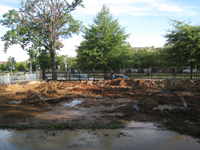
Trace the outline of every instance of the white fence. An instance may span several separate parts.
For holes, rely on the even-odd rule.
[[[26,81],[38,80],[40,78],[38,77],[37,77],[36,73],[31,73],[33,74],[27,74],[23,75],[25,74],[21,74],[19,75],[24,77],[23,78],[17,79],[14,74],[11,78],[11,75],[9,74],[4,74],[4,75],[0,77],[0,84],[5,84],[14,83]]]
[[[36,73],[32,73],[34,74],[26,74],[26,78],[25,79],[29,81],[34,80],[36,80]]]

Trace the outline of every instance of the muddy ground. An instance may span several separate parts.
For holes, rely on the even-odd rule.
[[[167,127],[169,129],[177,131],[184,134],[189,134],[196,137],[200,137],[200,82],[187,79],[183,80],[175,80],[167,79],[163,81],[161,80],[138,80],[132,79],[126,80],[121,79],[113,81],[101,81],[97,82],[87,81],[78,81],[70,82],[54,81],[38,83],[34,81],[26,83],[2,86],[0,88],[0,127],[6,127],[6,125],[13,125],[17,126],[24,125],[31,125],[35,127],[51,124],[60,124],[78,128],[109,128],[122,127],[117,125],[128,121],[157,122],[161,126]],[[136,102],[145,97],[159,91],[171,91],[177,94],[180,98],[176,96],[170,93],[165,93],[157,94],[140,102],[137,106],[140,110],[138,111],[133,107]],[[183,100],[187,103],[187,108],[184,107],[180,97]]]

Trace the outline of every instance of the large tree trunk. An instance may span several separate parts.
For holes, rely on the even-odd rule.
[[[191,66],[190,71],[190,78],[192,81],[193,77],[193,70]]]
[[[149,70],[150,68],[148,66],[148,71],[147,75],[150,75]]]
[[[45,80],[45,69],[42,69],[42,79]]]
[[[57,76],[56,67],[56,52],[55,48],[53,48],[52,55],[52,62],[53,60],[52,65],[52,80],[57,80]]]

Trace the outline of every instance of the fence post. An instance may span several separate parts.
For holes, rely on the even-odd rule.
[[[10,74],[4,74],[4,80],[5,84],[9,84],[10,82]]]
[[[64,73],[65,79],[66,81],[67,79],[67,73],[66,69]]]
[[[69,81],[70,79],[70,69],[69,71]]]
[[[94,82],[95,80],[95,71],[93,70]]]
[[[79,82],[80,80],[80,70],[78,70],[79,74]]]

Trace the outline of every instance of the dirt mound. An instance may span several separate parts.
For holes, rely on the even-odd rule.
[[[54,106],[59,103],[64,101],[68,101],[70,99],[67,97],[63,97],[59,98],[51,98],[44,100],[35,99],[35,98],[31,100],[32,99],[24,99],[22,103],[25,104],[30,104],[36,106],[41,106],[45,107]]]
[[[121,79],[120,84],[119,82],[119,86],[126,86],[127,84],[125,79]]]
[[[1,87],[0,85],[0,91],[4,91],[5,89],[5,87]]]
[[[110,113],[122,113],[123,114],[123,118],[130,117],[134,116],[137,112],[133,107],[134,103],[133,102],[129,102],[129,104],[128,102],[126,106],[122,106],[117,108],[113,110],[108,110],[103,112]]]
[[[63,82],[55,81],[50,81],[50,82],[38,84],[40,85],[38,86],[32,90],[30,90],[29,89],[28,94],[33,93],[43,94],[46,95],[54,93],[57,93],[57,90],[60,89],[64,89],[64,87],[65,87]]]
[[[191,92],[199,92],[200,90],[200,82],[198,81],[196,82],[190,86],[189,86],[187,90]]]
[[[146,111],[151,111],[153,108],[158,106],[158,102],[154,100],[150,99],[152,98],[148,98],[144,100],[139,103],[138,106],[139,106],[141,110]]]
[[[17,115],[19,119],[25,117],[24,118],[32,119],[34,120],[29,122],[41,121],[41,119],[37,120],[36,115],[44,113],[42,112],[50,111],[55,113],[55,120],[47,119],[50,115],[44,118],[45,122],[53,121],[57,123],[60,122],[82,123],[85,118],[87,118],[85,122],[87,126],[92,122],[100,121],[105,122],[110,121],[110,119],[117,119],[133,121],[166,121],[170,127],[178,127],[172,123],[183,124],[188,121],[193,125],[194,123],[199,124],[200,120],[200,108],[199,110],[200,102],[200,83],[192,81],[188,79],[182,80],[175,80],[167,79],[163,81],[159,80],[116,79],[115,81],[110,81],[112,80],[94,82],[88,81],[69,81],[65,82],[59,81],[52,81],[45,83],[40,83],[21,85],[17,84],[13,85],[6,85],[0,89],[0,105],[1,109],[0,122],[12,122],[16,115],[20,110],[20,114]],[[183,98],[186,102],[188,107],[186,110],[180,109],[167,109],[164,107],[162,112],[160,109],[154,110],[153,108],[161,104],[179,106],[183,106],[183,103],[175,96],[169,93],[157,94],[139,103],[138,107],[141,111],[136,111],[133,106],[139,100],[145,97],[161,90],[161,84],[164,84],[164,90],[173,91]],[[70,110],[78,110],[87,112],[86,115],[90,114],[95,117],[82,116],[84,118],[79,118],[80,116],[66,118],[65,113],[70,113],[68,109],[61,102],[67,101],[68,99],[72,101],[77,98],[87,98],[81,103],[76,105],[77,107],[71,107]],[[18,104],[9,103],[13,101],[22,101]],[[63,109],[61,113],[57,114],[57,110],[61,108]],[[36,93],[42,97],[42,98],[36,95],[31,95],[31,93]],[[186,125],[184,129],[188,133],[186,127],[191,127]],[[45,107],[53,107],[50,109],[45,109]],[[130,101],[125,101],[127,97]],[[25,115],[31,112],[29,116]],[[75,118],[78,120],[69,120]],[[190,129],[193,133],[193,128]],[[57,117],[60,116],[61,120]],[[148,114],[147,111],[151,111]],[[16,124],[18,119],[16,119]],[[90,112],[94,112],[94,114]]]
[[[74,88],[71,90],[69,91],[72,92],[80,92],[84,91],[84,89]]]
[[[94,107],[101,107],[99,106],[111,107],[113,105],[117,105],[117,103],[115,103],[112,101],[96,101],[86,100],[80,104],[79,104],[76,106],[83,107],[87,107],[85,108]]]
[[[190,79],[185,79],[182,81],[184,81],[186,85],[193,85],[194,83],[194,81]]]
[[[13,91],[14,90],[23,88],[23,85],[15,84],[11,85],[13,84],[7,84],[4,89],[6,90],[4,91]]]
[[[121,81],[121,79],[117,79],[112,81],[111,80],[110,85],[120,86],[119,85]]]
[[[194,84],[194,81],[189,79],[182,79],[178,80],[174,79],[176,80],[171,79],[167,79],[165,80],[164,81],[164,85],[167,86],[188,86]]]
[[[182,109],[176,108],[178,109],[163,109],[163,111],[159,110],[153,110],[149,113],[152,115],[153,115],[165,118],[172,120],[188,120],[194,122],[200,122],[200,109],[198,108],[194,108]]]
[[[128,79],[117,79],[113,81],[111,81],[110,80],[109,85],[120,86],[133,86],[131,87],[136,86],[140,86],[145,87],[143,86],[148,87],[152,85],[156,83],[155,82],[151,82],[143,80]]]
[[[136,79],[127,79],[129,80],[125,80],[126,86],[134,86],[135,80]]]

